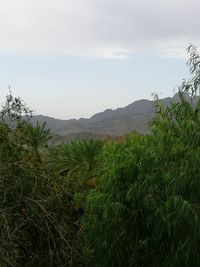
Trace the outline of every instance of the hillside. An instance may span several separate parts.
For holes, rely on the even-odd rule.
[[[120,136],[132,131],[135,131],[144,134],[148,133],[148,125],[154,115],[154,105],[155,101],[152,101],[143,99],[143,100],[136,101],[129,105],[123,108],[119,108],[115,110],[109,109],[94,115],[89,119],[80,119],[62,120],[40,115],[41,116],[34,116],[32,120],[34,125],[37,121],[42,122],[46,121],[47,127],[51,129],[54,135],[53,143],[66,143],[77,138],[83,139],[87,139],[94,138],[100,136]],[[179,98],[177,94],[172,98],[168,97],[160,100],[164,106],[168,106],[171,101],[178,101]],[[197,99],[193,100],[196,102]]]

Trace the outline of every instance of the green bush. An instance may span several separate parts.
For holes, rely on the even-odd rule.
[[[180,102],[172,104],[166,108],[162,107],[158,101],[155,107],[156,115],[152,123],[151,132],[148,136],[142,137],[137,136],[120,144],[112,144],[105,149],[103,164],[97,180],[98,187],[88,195],[87,202],[87,210],[85,216],[86,234],[90,244],[90,248],[93,255],[93,266],[112,267],[116,266],[123,267],[161,266],[166,267],[200,266],[200,254],[199,250],[200,240],[200,133],[200,101],[195,103],[195,95],[199,92],[200,82],[199,76],[200,70],[200,58],[194,47],[189,47],[190,57],[189,63],[193,77],[189,82],[184,81],[179,91]]]
[[[43,267],[48,266],[78,266],[82,260],[79,248],[75,242],[75,237],[78,230],[76,225],[74,224],[76,219],[72,216],[73,207],[70,200],[66,196],[67,189],[65,181],[60,177],[53,174],[49,171],[43,157],[40,147],[44,146],[49,137],[49,131],[43,126],[37,125],[34,129],[29,122],[31,114],[19,98],[13,98],[10,94],[7,98],[6,103],[1,112],[0,131],[0,266],[4,267],[11,266],[39,266]]]

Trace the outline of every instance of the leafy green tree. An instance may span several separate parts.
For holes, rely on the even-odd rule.
[[[184,81],[180,88],[179,95],[180,99],[179,103],[173,103],[165,109],[158,101],[155,107],[156,115],[152,123],[150,136],[137,136],[132,139],[119,144],[113,144],[106,147],[103,153],[103,162],[97,180],[97,188],[88,195],[87,210],[85,216],[86,235],[90,243],[90,247],[93,254],[93,266],[116,266],[125,267],[160,266],[167,267],[200,266],[200,254],[199,250],[200,240],[200,182],[200,101],[196,101],[196,95],[199,91],[200,81],[200,57],[194,47],[189,47],[190,58],[188,62],[193,77],[188,81]]]
[[[72,206],[69,199],[66,198],[66,184],[63,179],[51,173],[43,161],[39,161],[35,156],[35,151],[48,140],[48,133],[42,125],[32,129],[28,121],[31,117],[27,108],[19,98],[15,98],[9,95],[1,111],[0,130],[0,266],[4,267],[13,266],[36,266],[40,267],[51,266],[79,266],[81,262],[85,262],[81,257],[79,246],[75,247],[74,238],[77,232],[77,228],[74,224],[75,220],[72,214]],[[35,139],[30,141],[30,136],[27,136],[27,128]],[[31,145],[34,149],[29,149]]]
[[[53,148],[50,151],[49,161],[50,167],[59,173],[60,175],[64,175],[71,184],[71,188],[76,192],[82,190],[87,187],[87,182],[95,177],[96,170],[99,163],[99,160],[104,144],[103,140],[95,139],[93,140],[84,140],[80,141],[80,140],[72,142],[72,143]]]
[[[25,126],[27,126],[26,129],[27,143],[29,146],[33,151],[36,157],[40,160],[41,160],[41,158],[40,153],[43,151],[41,150],[48,147],[48,142],[52,137],[50,131],[50,129],[46,129],[46,124],[45,122],[41,124],[38,121],[36,125],[36,126],[33,127],[30,123]]]

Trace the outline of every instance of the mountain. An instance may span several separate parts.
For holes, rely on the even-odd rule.
[[[89,119],[80,119],[62,120],[40,115],[41,116],[35,116],[32,118],[32,122],[34,125],[38,121],[47,123],[47,127],[51,129],[54,136],[53,140],[56,144],[69,142],[75,139],[88,139],[105,136],[121,136],[129,132],[134,131],[144,134],[148,133],[149,129],[148,125],[155,113],[154,108],[155,101],[152,101],[143,99],[143,100],[136,101],[129,105],[123,108],[119,108],[115,110],[108,109],[103,112],[98,113],[94,115]],[[168,106],[172,101],[179,101],[179,97],[177,94],[171,98],[170,97],[166,98],[160,100],[164,106]],[[195,103],[199,98],[198,96],[194,99]]]

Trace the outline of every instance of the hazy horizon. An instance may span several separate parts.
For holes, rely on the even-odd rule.
[[[0,82],[0,98],[2,103],[8,91],[9,84],[13,95],[21,97],[35,113],[63,119],[82,118],[88,118],[95,114],[109,108],[114,109],[125,106],[139,99],[152,99],[152,93],[157,93],[161,98],[172,96],[175,88],[180,85],[183,79],[188,77],[186,48],[192,43],[198,46],[200,42],[200,36],[198,27],[200,2],[196,0],[164,0],[157,2],[150,0],[141,0],[140,2],[132,0],[76,0],[72,1],[60,0],[0,0],[0,71],[1,75]]]

